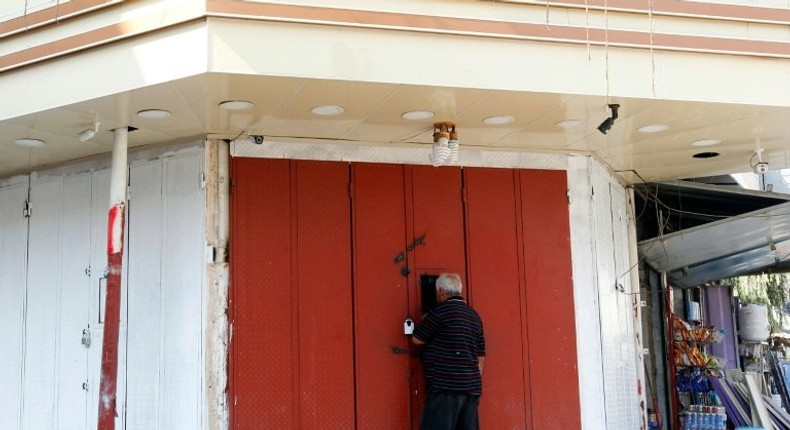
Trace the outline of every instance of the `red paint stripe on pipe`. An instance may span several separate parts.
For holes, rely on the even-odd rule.
[[[98,418],[97,426],[99,430],[115,430],[117,388],[119,327],[120,323],[121,289],[121,279],[123,255],[123,229],[125,214],[125,208],[122,203],[111,207],[108,212],[108,267],[106,289],[105,310],[101,370]]]

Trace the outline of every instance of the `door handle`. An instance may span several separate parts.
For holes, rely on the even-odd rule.
[[[396,355],[407,355],[411,352],[407,349],[392,345],[390,348],[391,353],[392,353]]]

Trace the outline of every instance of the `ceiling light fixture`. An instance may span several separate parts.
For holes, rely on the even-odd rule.
[[[249,101],[241,100],[228,100],[220,103],[219,104],[220,109],[227,110],[245,110],[254,107],[254,103]]]
[[[703,147],[716,145],[722,142],[718,139],[701,139],[699,140],[693,141],[691,144],[692,146]]]
[[[432,147],[432,152],[429,156],[432,166],[437,167],[448,164],[454,164],[458,162],[458,149],[460,144],[454,122],[440,122],[434,124],[434,143]]]
[[[98,131],[98,130],[100,123],[98,122],[94,122],[93,124],[93,128],[84,130],[78,134],[78,140],[81,142],[85,142],[93,138]]]
[[[322,105],[311,108],[311,112],[314,114],[324,116],[329,116],[338,115],[344,112],[344,108],[340,106],[334,105]]]
[[[404,119],[409,120],[424,120],[429,119],[434,117],[434,112],[425,110],[416,110],[414,111],[409,111],[405,112],[400,116]]]
[[[618,118],[618,113],[620,106],[619,104],[609,104],[608,106],[611,111],[611,116],[605,119],[597,128],[602,134],[607,134],[610,130]]]
[[[42,147],[47,144],[43,141],[38,139],[28,138],[23,138],[21,139],[17,139],[13,142],[16,144],[25,147],[33,148]]]
[[[146,119],[164,119],[168,118],[172,115],[169,111],[161,109],[146,109],[137,112],[138,117]]]
[[[563,120],[556,123],[556,126],[566,129],[569,128],[577,128],[582,126],[586,123],[585,122],[584,120],[574,119],[565,119],[567,120]]]
[[[648,134],[656,133],[660,133],[665,131],[669,129],[669,125],[659,124],[653,124],[644,126],[638,128],[638,132]]]
[[[515,118],[512,116],[491,116],[483,119],[483,123],[487,125],[503,125],[511,123],[515,121]]]

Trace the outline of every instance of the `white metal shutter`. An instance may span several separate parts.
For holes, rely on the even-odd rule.
[[[0,323],[4,323],[0,338],[0,422],[8,429],[79,429],[96,427],[101,358],[105,288],[107,213],[109,206],[109,169],[80,172],[80,166],[34,175],[28,186],[28,177],[0,182]],[[132,164],[122,291],[116,429],[198,429],[207,427],[204,378],[205,286],[204,228],[205,196],[202,188],[203,150],[195,147]],[[29,219],[22,214],[29,191],[33,213]]]
[[[134,163],[131,167],[131,196],[129,216],[128,312],[127,377],[127,430],[174,429],[192,430],[204,427],[204,334],[205,296],[203,277],[205,272],[204,247],[204,195],[201,187],[202,153],[192,152],[151,162]]]
[[[23,215],[23,210],[28,193],[28,184],[26,176],[24,180],[0,186],[0,328],[0,380],[0,422],[12,428],[18,428],[21,424],[21,404],[22,398],[21,371],[23,351],[23,324],[25,292],[27,237],[27,220]]]
[[[641,427],[641,416],[637,362],[637,353],[636,324],[634,308],[639,298],[632,294],[630,270],[638,270],[631,263],[628,242],[628,226],[625,188],[612,178],[611,173],[589,158],[570,158],[568,171],[571,196],[571,223],[573,254],[574,286],[582,421],[583,429],[628,430]]]
[[[88,409],[86,405],[88,393],[83,384],[88,384],[88,356],[90,348],[96,349],[99,347],[90,336],[96,325],[90,321],[90,307],[91,290],[89,263],[90,240],[91,174],[81,174],[65,178],[63,184],[61,243],[61,263],[59,268],[61,279],[61,283],[59,295],[57,377],[56,419],[59,429],[86,428]],[[83,345],[83,335],[90,344]]]
[[[630,277],[626,275],[629,268],[627,233],[627,222],[625,218],[625,189],[612,179],[609,173],[602,168],[593,166],[593,182],[594,222],[596,259],[598,263],[598,288],[600,303],[601,335],[607,429],[620,429],[625,430],[639,428],[640,424],[638,388],[634,366],[634,348],[635,340],[633,326],[634,318],[630,294]]]

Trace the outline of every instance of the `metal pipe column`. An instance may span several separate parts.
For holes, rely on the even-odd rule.
[[[108,214],[107,253],[108,257],[105,308],[105,317],[103,337],[100,387],[97,426],[98,430],[115,430],[117,388],[119,332],[121,297],[121,279],[123,256],[125,216],[127,195],[127,163],[128,127],[114,129],[114,145],[112,157],[110,203]]]

